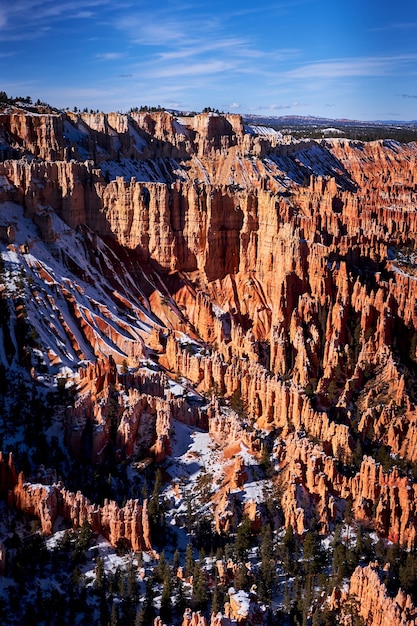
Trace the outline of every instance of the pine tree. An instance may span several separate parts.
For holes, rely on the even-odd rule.
[[[118,626],[119,622],[118,616],[118,612],[117,607],[115,602],[113,602],[111,614],[110,625],[113,626]]]
[[[134,564],[130,559],[127,570],[127,595],[135,605],[138,601],[138,587],[136,575],[136,570]]]
[[[195,562],[194,559],[194,551],[193,547],[191,543],[189,543],[186,548],[185,557],[185,574],[187,577],[191,577],[193,575],[194,571]]]
[[[172,612],[172,605],[171,596],[172,592],[171,571],[169,565],[170,564],[166,564],[161,599],[160,615],[163,621],[167,622],[170,620]]]
[[[165,522],[164,517],[164,511],[160,501],[160,493],[162,486],[162,473],[159,467],[155,476],[155,480],[153,492],[148,504],[148,512],[151,529],[151,536],[158,536],[162,541],[164,537],[164,526]]]
[[[195,565],[193,579],[192,601],[192,605],[195,610],[203,610],[206,608],[208,600],[208,592],[207,585],[204,572],[201,564],[198,561]]]
[[[401,587],[406,593],[411,594],[414,602],[417,602],[417,555],[412,553],[407,553],[404,564],[400,566],[399,571],[399,580]]]
[[[94,587],[99,594],[104,594],[105,590],[106,582],[106,576],[104,566],[104,562],[101,557],[97,557],[96,561],[95,574],[95,578]]]
[[[146,626],[145,623],[145,619],[144,610],[143,608],[138,611],[137,611],[135,619],[134,626]]]
[[[183,582],[181,579],[178,579],[176,587],[177,587],[175,606],[177,614],[182,618],[186,607],[186,601]]]
[[[258,592],[261,600],[268,602],[271,600],[275,577],[274,563],[272,559],[273,551],[273,540],[271,527],[268,523],[262,530],[262,540],[260,548],[261,566],[261,573],[258,588]]]
[[[284,569],[286,573],[291,574],[295,574],[298,570],[297,553],[298,555],[298,541],[294,533],[292,526],[288,525],[281,544],[280,549],[281,557],[283,564]]]
[[[155,613],[153,603],[154,594],[153,592],[154,582],[152,576],[149,576],[146,582],[146,589],[144,601],[142,610],[143,614],[143,624],[147,626],[152,623],[155,616]]]
[[[212,604],[211,611],[213,615],[217,615],[217,614],[221,609],[220,600],[219,596],[218,585],[217,584],[214,588],[212,596]]]
[[[304,565],[305,569],[308,574],[318,573],[323,565],[325,560],[325,557],[320,538],[317,531],[311,530],[306,533],[303,544],[303,549]]]
[[[176,549],[173,556],[173,560],[172,564],[173,574],[176,575],[180,564],[180,556],[179,551],[180,550]]]
[[[165,554],[163,551],[160,553],[159,560],[157,566],[153,569],[153,574],[155,578],[158,582],[162,582],[164,577],[166,564]]]
[[[234,586],[237,591],[242,590],[248,591],[249,585],[249,581],[247,568],[245,564],[241,563],[238,568],[235,574],[234,582]]]
[[[118,595],[122,598],[125,598],[126,594],[126,582],[124,572],[120,570],[119,566],[115,571],[116,577],[117,591]]]
[[[108,626],[110,617],[109,612],[107,601],[104,594],[100,596],[100,626]]]
[[[74,554],[73,556],[75,561],[78,562],[84,561],[86,552],[90,542],[92,533],[91,525],[85,519],[78,533],[74,549]]]
[[[238,561],[242,562],[246,560],[248,555],[248,550],[250,546],[251,541],[252,525],[249,517],[245,515],[242,520],[237,529],[235,544],[235,550]]]

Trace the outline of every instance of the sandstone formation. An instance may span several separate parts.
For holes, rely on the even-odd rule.
[[[9,491],[8,502],[10,506],[39,519],[42,532],[46,535],[51,535],[54,530],[54,525],[60,515],[73,529],[81,528],[84,522],[88,522],[93,532],[97,534],[102,533],[114,547],[122,539],[126,540],[134,551],[141,550],[152,551],[146,500],[140,506],[137,500],[129,500],[124,507],[120,507],[113,501],[105,500],[103,506],[92,504],[80,491],[75,494],[68,491],[61,482],[52,484],[46,484],[27,482],[21,472],[17,478],[11,460],[7,466],[11,471],[10,477],[2,483]],[[3,477],[6,472],[4,461],[0,458],[0,467]]]
[[[417,250],[417,144],[383,140],[366,143],[341,139],[295,141],[270,132],[262,135],[245,126],[240,116],[211,114],[177,117],[165,112],[28,114],[18,111],[0,115],[0,135],[11,157],[0,163],[0,240],[11,282],[15,263],[26,282],[27,318],[39,337],[35,348],[21,331],[22,304],[4,280],[0,359],[5,368],[23,366],[33,382],[61,387],[66,447],[74,458],[96,465],[150,458],[159,464],[171,454],[173,421],[205,429],[222,450],[238,442],[259,460],[267,440],[269,457],[279,471],[272,479],[279,488],[279,514],[301,537],[317,517],[321,534],[330,533],[351,505],[353,519],[367,525],[381,537],[411,550],[417,548]],[[58,514],[77,527],[87,518],[96,532],[103,532],[113,545],[123,536],[136,549],[150,549],[146,508],[131,500],[122,509],[110,501],[96,508],[80,494],[68,493],[62,484],[30,484],[17,479],[12,460],[0,459],[0,492],[21,509],[39,517],[44,532],[51,533]],[[388,598],[375,568],[363,566],[352,575],[349,596],[358,600],[365,624],[412,624],[415,617],[409,597]],[[237,519],[233,493],[245,489],[249,474],[242,457],[230,463],[224,454],[224,473],[211,500],[215,530],[226,533]],[[256,502],[244,502],[255,533],[263,520]],[[183,624],[204,625],[203,616],[186,611]],[[236,619],[238,597],[231,594],[228,619]],[[75,397],[66,399],[70,383]]]
[[[344,502],[348,500],[352,502],[352,511],[355,519],[364,523],[372,523],[379,533],[390,540],[413,548],[416,544],[416,528],[415,523],[417,498],[416,485],[406,478],[400,476],[397,467],[388,473],[370,457],[364,457],[358,473],[350,479],[339,470],[337,461],[332,457],[327,455],[305,437],[300,439],[298,435],[291,435],[277,445],[277,453],[284,476],[283,481],[286,487],[282,502],[286,525],[290,524],[301,534],[308,525],[307,518],[314,509],[318,513],[323,532],[328,532],[334,523],[343,519]]]
[[[226,616],[237,624],[241,624],[243,626],[255,626],[263,623],[263,616],[262,611],[257,601],[256,591],[252,590],[248,593],[243,591],[236,591],[233,587],[228,590],[229,598],[229,602],[225,607]]]
[[[417,622],[417,611],[410,597],[400,590],[394,598],[390,597],[384,584],[381,580],[381,573],[376,565],[371,564],[365,567],[358,566],[351,577],[348,591],[344,591],[340,594],[334,594],[332,598],[333,607],[341,609],[343,615],[348,612],[348,608],[352,602],[357,613],[367,624],[378,626],[415,626]],[[349,624],[349,617],[342,618],[344,623]]]
[[[206,618],[199,612],[192,612],[191,609],[186,609],[183,617],[182,626],[227,626],[229,620],[220,614],[216,615],[212,615],[209,623]]]

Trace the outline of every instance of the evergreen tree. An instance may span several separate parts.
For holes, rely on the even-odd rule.
[[[415,604],[417,601],[417,554],[411,552],[406,554],[404,563],[399,567],[399,580],[401,588],[407,593],[411,595]]]
[[[325,560],[325,555],[318,532],[314,530],[311,530],[306,533],[303,544],[303,549],[304,565],[305,571],[309,574],[318,573],[324,564]]]
[[[182,618],[185,610],[187,601],[185,597],[183,581],[178,578],[176,587],[177,587],[175,606],[176,611],[178,615]]]
[[[154,584],[152,576],[149,576],[146,582],[146,589],[144,601],[141,613],[142,612],[143,624],[147,626],[152,623],[155,616],[155,613],[153,603],[154,594],[153,591]]]
[[[212,602],[211,611],[213,615],[217,615],[217,613],[221,611],[222,607],[220,603],[220,602],[218,586],[217,584],[214,588],[212,596]]]
[[[115,577],[117,588],[117,592],[120,597],[123,598],[126,596],[126,581],[124,573],[118,566],[115,573]]]
[[[153,569],[153,575],[155,579],[159,582],[162,582],[164,578],[166,565],[167,565],[165,557],[165,553],[162,551],[160,554],[157,566]]]
[[[159,538],[159,543],[163,543],[164,535],[164,524],[165,526],[164,511],[160,501],[160,493],[162,486],[162,473],[159,467],[155,476],[155,480],[153,492],[148,504],[148,512],[151,531],[151,535]]]
[[[128,598],[130,598],[135,605],[138,601],[138,587],[136,575],[136,570],[134,564],[130,559],[127,570],[127,592]]]
[[[185,575],[188,577],[192,576],[194,572],[195,561],[194,560],[194,551],[193,547],[191,543],[189,543],[186,548],[185,557]]]
[[[249,587],[249,583],[248,572],[247,568],[245,564],[241,563],[238,568],[235,574],[234,582],[234,586],[237,591],[242,590],[248,591]]]
[[[96,561],[95,574],[95,578],[94,587],[98,593],[104,595],[105,591],[106,583],[106,576],[104,566],[104,562],[101,557],[97,557]]]
[[[262,601],[269,602],[272,597],[272,592],[275,580],[275,574],[274,561],[272,560],[273,550],[273,539],[271,526],[268,524],[262,529],[262,539],[260,548],[261,566],[260,579],[258,585],[258,593]]]
[[[298,563],[297,559],[298,555],[298,540],[295,535],[292,526],[288,525],[285,533],[279,550],[285,572],[291,575],[295,574],[298,570]]]
[[[204,571],[200,562],[197,562],[195,565],[193,578],[192,601],[192,605],[195,610],[200,610],[202,611],[206,608],[208,600],[208,592],[206,580],[205,576]]]
[[[332,573],[335,578],[335,583],[340,584],[343,578],[350,576],[357,564],[357,559],[358,557],[356,549],[352,549],[343,542],[341,535],[341,525],[336,526],[333,542],[332,567]]]
[[[180,550],[176,549],[173,556],[173,560],[172,565],[173,573],[175,576],[180,565],[180,556],[179,551]]]
[[[236,558],[241,562],[247,560],[248,554],[248,550],[251,544],[252,525],[249,517],[245,515],[242,520],[238,527],[236,536],[235,545]]]
[[[117,607],[115,602],[113,602],[112,609],[111,613],[110,626],[118,626],[119,622],[118,616],[118,612]]]
[[[100,626],[108,626],[110,617],[108,605],[107,601],[104,594],[102,594],[100,598]]]
[[[170,620],[172,612],[172,603],[171,599],[172,589],[172,582],[171,571],[169,565],[170,564],[166,564],[164,577],[163,582],[163,586],[161,598],[161,603],[160,614],[161,618],[164,622],[168,622]]]

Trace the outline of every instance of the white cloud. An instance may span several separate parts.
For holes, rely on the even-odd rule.
[[[192,45],[185,46],[173,51],[158,53],[158,58],[163,61],[166,61],[178,59],[184,59],[201,55],[210,52],[226,51],[233,53],[241,53],[241,45],[245,46],[248,44],[245,40],[237,38],[226,38],[224,39],[219,39],[213,42],[208,43],[204,40],[197,42],[194,41]]]
[[[0,28],[2,41],[20,41],[36,39],[42,36],[51,28],[52,24],[64,19],[69,29],[69,20],[81,20],[92,19],[96,13],[98,17],[103,8],[111,5],[111,0],[84,0],[81,4],[80,0],[62,0],[58,2],[54,0],[17,0],[9,2],[0,9]]]
[[[303,66],[286,72],[286,77],[303,79],[320,78],[330,79],[333,78],[349,77],[372,76],[383,76],[398,71],[398,65],[403,67],[408,63],[417,61],[417,55],[402,55],[387,57],[371,57],[325,60]]]
[[[101,53],[96,55],[96,58],[102,60],[115,60],[123,57],[124,55],[123,53],[115,52],[110,52],[106,53]]]
[[[194,63],[182,64],[165,65],[149,67],[140,72],[143,78],[147,76],[153,79],[158,78],[172,78],[186,76],[202,76],[222,73],[233,68],[233,64],[229,62],[220,60],[208,60]]]
[[[374,32],[382,31],[399,30],[408,30],[417,28],[417,22],[399,22],[395,23],[391,23],[381,26],[370,29]]]
[[[165,45],[171,45],[192,44],[195,37],[190,37],[190,31],[199,32],[197,22],[192,22],[182,21],[162,16],[160,20],[157,13],[146,13],[138,16],[132,15],[125,15],[115,20],[115,26],[119,29],[125,31],[130,39],[137,44],[154,46]]]
[[[241,108],[241,104],[236,102],[232,102],[229,106],[230,109],[237,109]]]
[[[3,17],[7,19],[10,23],[17,17],[19,19],[24,16],[24,23],[44,21],[46,18],[59,17],[71,17],[71,15],[77,17],[81,14],[91,16],[92,12],[86,9],[103,7],[110,4],[110,0],[84,0],[81,6],[79,0],[70,0],[57,2],[54,0],[16,0],[12,3],[8,3],[7,7],[2,9]]]

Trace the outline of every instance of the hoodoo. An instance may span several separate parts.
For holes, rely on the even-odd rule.
[[[240,116],[209,113],[181,117],[166,112],[96,113],[36,113],[9,107],[0,119],[0,293],[0,441],[0,494],[3,519],[0,530],[0,575],[19,584],[27,599],[10,624],[22,623],[37,602],[29,588],[41,589],[48,578],[56,582],[56,595],[67,593],[103,620],[114,596],[132,625],[137,611],[161,625],[167,613],[175,624],[354,624],[403,626],[416,624],[417,538],[417,144],[391,140],[295,139],[265,128],[246,126]],[[13,591],[8,594],[6,606],[13,607]]]

